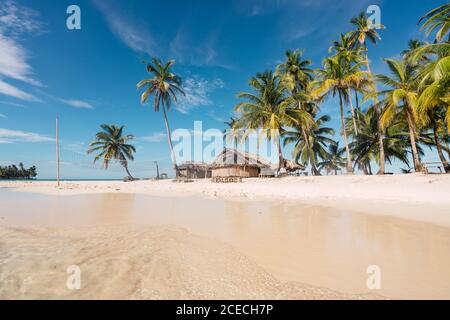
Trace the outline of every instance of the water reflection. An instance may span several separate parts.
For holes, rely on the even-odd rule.
[[[160,198],[128,194],[111,194],[57,197],[22,194],[12,194],[2,190],[0,196],[2,207],[0,215],[2,224],[62,227],[90,226],[112,224],[137,224],[142,225],[171,224],[183,227],[194,233],[230,243],[278,278],[285,281],[299,281],[310,284],[327,287],[344,292],[359,293],[368,292],[366,285],[367,275],[366,270],[369,265],[378,265],[382,272],[382,290],[378,292],[392,297],[411,298],[450,298],[450,228],[425,223],[395,218],[388,215],[371,215],[343,210],[276,201],[272,202],[238,202],[189,198]]]

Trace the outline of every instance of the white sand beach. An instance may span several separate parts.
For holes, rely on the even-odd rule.
[[[108,299],[309,299],[450,298],[450,284],[446,271],[450,266],[450,221],[448,209],[450,201],[446,195],[450,185],[450,177],[442,175],[406,175],[402,176],[374,176],[301,177],[265,180],[248,179],[241,183],[217,184],[205,179],[183,184],[164,181],[108,182],[101,181],[79,182],[63,182],[58,189],[53,182],[0,182],[2,205],[0,216],[0,299]],[[367,290],[367,265],[381,265],[384,279],[382,290]],[[66,289],[66,267],[78,264],[82,271],[82,290]]]

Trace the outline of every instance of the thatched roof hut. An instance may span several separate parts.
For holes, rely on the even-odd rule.
[[[197,179],[210,178],[211,176],[211,171],[206,163],[200,162],[196,162],[188,161],[178,166],[178,172],[180,177],[182,177],[190,179]]]
[[[232,149],[225,149],[218,155],[209,167],[212,171],[212,177],[258,177],[261,168],[270,168],[271,164],[270,162],[263,158],[246,152],[242,152]]]

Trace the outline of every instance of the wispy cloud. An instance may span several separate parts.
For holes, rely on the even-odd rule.
[[[3,114],[0,113],[0,118],[7,118],[7,116]]]
[[[5,101],[0,101],[0,104],[10,106],[22,108],[24,108],[26,107],[22,104],[13,102]]]
[[[42,31],[42,25],[37,19],[38,13],[30,8],[22,6],[11,0],[6,0],[0,7],[0,76],[7,78],[21,81],[36,86],[43,86],[40,82],[34,78],[32,68],[28,62],[28,55],[25,49],[19,42],[22,34],[32,32],[34,33]],[[20,89],[3,81],[0,85],[0,93],[20,99],[25,100],[38,100],[30,94],[25,93]]]
[[[22,100],[33,101],[39,101],[39,99],[35,97],[35,96],[24,91],[20,89],[1,80],[0,81],[0,93],[17,98]]]
[[[93,105],[87,102],[75,99],[59,99],[59,101],[76,108],[92,109],[93,107]]]
[[[144,136],[139,138],[138,140],[144,141],[147,142],[160,142],[164,140],[167,136],[167,134],[163,132],[156,132],[148,136]]]
[[[47,142],[54,141],[54,139],[45,135],[40,134],[31,132],[27,132],[18,130],[12,130],[8,129],[0,128],[0,140],[3,143],[27,142],[34,142],[32,143],[41,142]]]
[[[150,55],[155,55],[155,43],[150,33],[148,32],[144,22],[135,23],[131,18],[124,15],[122,10],[118,9],[114,2],[110,1],[94,0],[94,5],[103,13],[112,32],[123,42],[134,51],[141,53],[146,53]]]
[[[215,90],[220,89],[224,87],[224,82],[219,78],[211,80],[207,80],[197,75],[195,75],[185,80],[183,87],[186,95],[184,97],[180,97],[178,104],[176,105],[176,109],[180,112],[184,114],[188,113],[192,110],[199,107],[212,105],[213,103],[210,96]]]

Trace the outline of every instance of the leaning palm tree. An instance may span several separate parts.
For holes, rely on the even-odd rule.
[[[254,92],[242,92],[237,94],[237,97],[246,101],[240,103],[235,107],[235,111],[239,113],[239,127],[244,128],[253,129],[257,126],[261,126],[266,138],[270,141],[274,141],[278,152],[279,170],[284,166],[281,144],[281,134],[285,126],[289,127],[302,121],[305,123],[312,120],[311,115],[307,112],[294,106],[290,102],[285,100],[283,86],[281,85],[279,77],[275,76],[272,71],[266,71],[263,73],[259,73],[254,77],[250,79],[249,84],[252,88]]]
[[[96,152],[99,152],[94,159],[94,163],[103,158],[103,165],[105,169],[108,169],[111,160],[116,160],[123,166],[127,173],[129,178],[134,179],[128,169],[128,160],[135,160],[133,155],[136,151],[135,147],[128,143],[135,138],[133,135],[123,135],[124,126],[102,124],[101,126],[102,130],[96,134],[96,139],[89,144],[88,154]]]
[[[366,14],[362,11],[360,15],[351,19],[350,23],[354,25],[355,29],[349,32],[349,36],[352,40],[353,43],[356,48],[362,47],[365,54],[365,59],[367,70],[371,81],[372,75],[368,52],[367,40],[369,40],[372,44],[376,44],[377,40],[381,40],[381,37],[377,31],[379,29],[383,29],[386,27],[383,24],[375,25],[370,24]],[[379,126],[379,132],[378,136],[380,140],[378,144],[380,149],[380,159],[379,166],[380,168],[378,174],[384,174],[385,170],[385,165],[384,161],[385,157],[385,153],[383,140],[384,138],[384,133],[380,123]],[[381,116],[381,111],[378,107],[378,102],[375,94],[374,99],[375,112],[376,111],[379,119]],[[373,84],[373,92],[375,93],[377,90],[375,81]]]
[[[151,63],[146,63],[147,72],[153,76],[152,78],[142,80],[137,84],[137,88],[140,89],[145,88],[145,89],[141,96],[141,103],[144,104],[149,97],[153,95],[153,107],[155,112],[159,112],[162,108],[165,123],[170,151],[174,170],[178,178],[178,171],[175,153],[173,147],[170,128],[167,116],[167,113],[170,109],[172,101],[176,103],[178,94],[184,95],[185,93],[181,87],[182,81],[180,77],[172,72],[172,68],[175,63],[173,59],[165,63],[157,58],[153,58]]]
[[[302,162],[305,166],[309,164],[311,168],[311,175],[320,175],[320,172],[317,167],[318,160],[324,160],[328,158],[327,146],[336,142],[330,137],[335,134],[333,129],[324,125],[331,120],[328,115],[324,115],[315,120],[315,125],[310,130],[304,131],[303,128],[296,126],[284,132],[284,144],[285,146],[292,143],[294,144],[292,155],[296,162],[298,163]]]
[[[391,88],[379,93],[385,97],[386,107],[380,121],[383,128],[386,128],[396,117],[403,116],[407,119],[410,141],[415,170],[417,172],[421,172],[422,166],[417,148],[417,118],[416,114],[417,106],[417,89],[418,85],[416,77],[417,71],[417,66],[411,64],[404,60],[384,59],[391,72],[392,76],[382,75],[377,75],[378,81]]]
[[[425,30],[428,37],[433,31],[436,31],[435,39],[437,43],[441,41],[446,37],[447,33],[449,35],[448,42],[450,42],[450,2],[434,9],[430,11],[420,18],[418,24],[424,23],[420,29]]]

